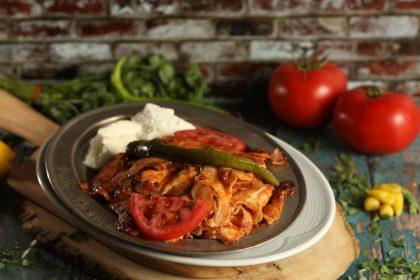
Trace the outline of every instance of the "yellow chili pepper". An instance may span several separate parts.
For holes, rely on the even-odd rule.
[[[381,206],[379,210],[379,213],[382,218],[390,218],[394,215],[394,211],[392,207],[389,205],[385,204]]]
[[[396,216],[400,216],[403,210],[404,204],[404,197],[402,193],[400,193],[395,195],[396,197],[395,202],[393,206],[394,211]]]
[[[377,198],[370,196],[369,196],[365,199],[364,203],[364,207],[366,211],[377,211],[380,207],[380,202]]]
[[[388,192],[378,189],[370,189],[372,190],[368,190],[367,192],[369,195],[374,197],[384,204],[387,204],[392,206],[395,202],[395,195],[392,194]]]
[[[390,193],[394,194],[398,194],[402,193],[402,189],[400,185],[394,183],[392,184],[381,183],[383,184],[374,185],[374,189],[378,189],[389,192]]]
[[[15,158],[15,154],[13,150],[6,144],[0,140],[0,181],[6,178],[6,177],[12,169],[14,160]]]

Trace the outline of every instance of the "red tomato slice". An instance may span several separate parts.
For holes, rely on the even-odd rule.
[[[198,141],[202,143],[208,144],[209,147],[223,147],[243,152],[247,149],[247,145],[241,140],[235,137],[223,132],[215,130],[203,128],[191,130],[184,130],[175,132],[174,137],[181,140],[188,139],[193,139]]]
[[[195,229],[205,217],[210,208],[210,204],[206,201],[202,200],[196,200],[195,204],[191,207],[191,200],[181,197],[163,197],[147,199],[142,194],[132,193],[130,201],[130,208],[131,214],[137,226],[142,234],[149,238],[164,241],[181,237]]]

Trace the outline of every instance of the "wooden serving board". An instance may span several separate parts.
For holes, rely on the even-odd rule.
[[[33,233],[40,242],[47,245],[60,255],[78,264],[81,269],[102,279],[116,278],[121,279],[175,279],[198,278],[251,279],[337,279],[359,255],[359,248],[353,232],[344,218],[342,211],[338,208],[333,225],[325,236],[317,243],[302,253],[274,263],[255,266],[223,268],[191,266],[162,261],[149,258],[139,259],[131,259],[119,253],[80,231],[60,214],[49,201],[38,184],[35,171],[35,164],[37,152],[29,160],[14,170],[8,180],[9,186],[25,197],[22,204],[22,217],[23,228]],[[0,127],[8,130],[34,143],[39,144],[49,138],[59,127],[22,102],[4,92],[0,91],[0,108],[11,112],[6,118],[0,113]],[[33,119],[37,119],[37,128],[22,125],[27,121],[33,123]],[[14,115],[20,119],[15,119],[10,115]],[[20,112],[19,116],[12,112]]]

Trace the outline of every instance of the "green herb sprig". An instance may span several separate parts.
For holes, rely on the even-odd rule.
[[[362,207],[363,200],[366,194],[366,189],[368,188],[368,184],[366,178],[360,174],[356,167],[354,160],[349,154],[339,154],[337,163],[333,167],[334,173],[333,177],[329,180],[333,187],[337,201],[343,209],[345,215],[356,215]]]
[[[406,258],[402,256],[397,256],[387,260],[382,263],[376,258],[369,260],[361,264],[361,268],[359,271],[359,275],[363,275],[365,272],[378,273],[378,279],[385,280],[395,280],[399,279],[403,280],[408,279],[420,279],[420,261],[418,260],[413,261]]]
[[[12,250],[7,250],[0,252],[0,270],[5,269],[7,265],[12,264],[20,265],[24,266],[28,266],[32,264],[36,263],[37,259],[37,247],[36,249],[37,240],[33,240],[30,244],[29,247],[23,250],[19,248],[17,242]]]
[[[315,136],[317,137],[311,137],[309,138],[300,145],[300,149],[306,153],[312,155],[317,153],[321,147],[325,145],[328,142],[324,138],[320,136]]]
[[[121,102],[140,101],[172,100],[174,99],[187,101],[206,108],[221,111],[222,110],[210,105],[204,104],[203,98],[210,91],[207,83],[201,72],[198,63],[191,62],[187,68],[177,67],[162,56],[152,55],[145,57],[135,56],[123,57],[115,66],[111,75],[98,75],[79,78],[70,81],[44,85],[36,85],[20,80],[0,75],[0,87],[31,105],[58,123],[62,124],[80,113],[93,109]]]

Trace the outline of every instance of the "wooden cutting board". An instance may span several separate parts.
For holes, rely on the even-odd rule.
[[[318,243],[301,253],[275,263],[254,266],[223,268],[190,266],[146,258],[142,259],[131,259],[119,253],[80,231],[72,225],[70,220],[65,220],[49,201],[38,184],[35,171],[35,163],[37,152],[29,160],[14,170],[8,179],[9,186],[25,197],[22,206],[22,217],[23,228],[33,233],[38,240],[53,249],[58,254],[72,261],[76,261],[81,269],[102,279],[107,279],[111,277],[119,279],[176,279],[195,278],[254,279],[337,279],[359,255],[359,247],[351,229],[345,220],[342,211],[338,208],[333,224],[328,232]],[[38,145],[42,143],[57,131],[59,126],[46,118],[19,100],[0,90],[0,127],[8,130]],[[33,123],[36,119],[36,127],[27,125],[27,123]],[[3,112],[9,112],[5,117]]]

